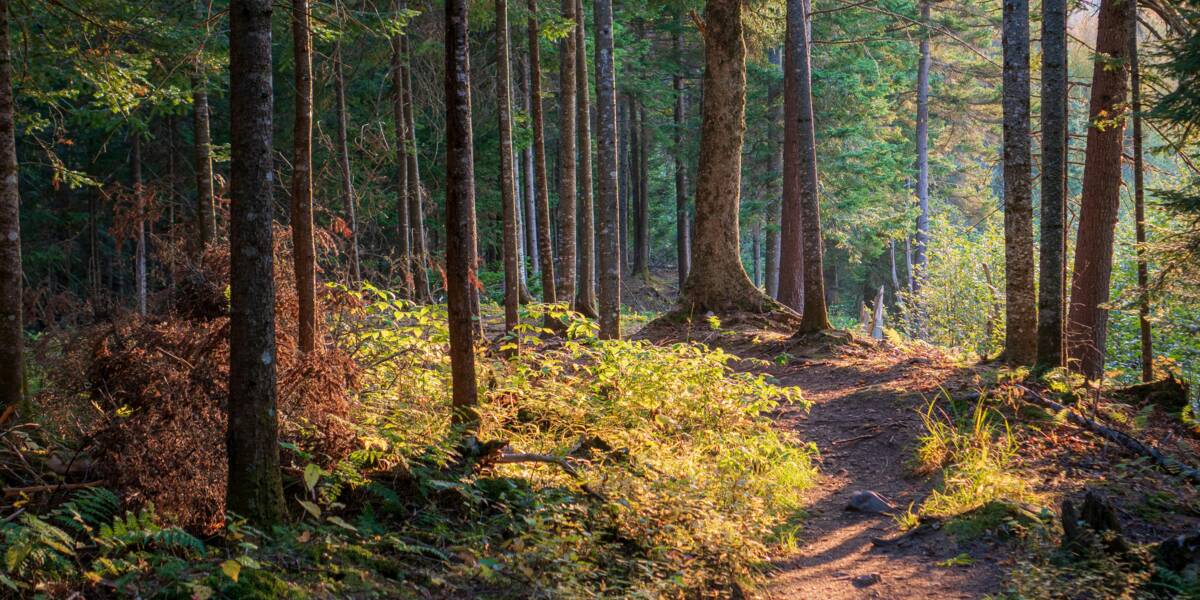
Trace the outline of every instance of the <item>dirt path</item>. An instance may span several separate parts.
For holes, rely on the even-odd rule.
[[[964,544],[939,531],[901,537],[896,521],[890,516],[844,510],[853,493],[870,489],[891,501],[901,513],[912,503],[919,504],[932,487],[931,479],[913,476],[905,466],[923,429],[918,411],[941,386],[961,387],[967,384],[953,364],[939,355],[915,356],[879,348],[851,350],[827,358],[795,359],[785,366],[765,369],[784,384],[799,386],[812,403],[811,411],[785,407],[778,416],[779,425],[797,431],[801,440],[815,442],[820,450],[821,480],[811,493],[811,507],[799,542],[799,554],[778,561],[767,591],[769,597],[829,600],[868,598],[977,598],[1002,590],[1002,568],[998,563],[1007,553],[992,544],[977,541]],[[965,565],[944,562],[966,553],[975,562]],[[744,357],[767,352],[744,347],[730,349]]]

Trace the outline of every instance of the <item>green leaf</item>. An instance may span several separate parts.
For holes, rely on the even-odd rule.
[[[227,560],[222,563],[221,568],[223,573],[236,583],[242,567],[242,566],[237,560]]]
[[[320,507],[316,504],[312,502],[304,500],[298,500],[301,506],[310,514],[315,518],[320,518],[322,511]]]
[[[348,523],[341,518],[337,516],[329,516],[326,520],[338,526],[353,532],[357,532],[357,528]]]
[[[319,479],[322,474],[322,470],[315,463],[308,463],[304,470],[303,476],[306,487],[309,491],[313,490]]]

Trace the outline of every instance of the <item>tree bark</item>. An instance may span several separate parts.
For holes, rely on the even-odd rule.
[[[619,221],[617,111],[613,38],[612,0],[594,0],[597,109],[598,215],[599,234],[598,238],[599,280],[599,334],[602,339],[621,339],[620,317],[622,250]]]
[[[262,527],[280,522],[285,514],[279,466],[276,401],[275,295],[273,275],[272,61],[270,0],[234,0],[230,6],[230,119],[239,126],[231,130],[231,179],[230,240],[231,244],[229,398],[226,446],[229,465],[225,508]]]
[[[637,231],[635,236],[637,245],[633,274],[641,277],[648,281],[650,277],[649,260],[650,254],[650,236],[648,179],[649,134],[647,128],[647,114],[644,106],[639,102],[637,106],[638,117],[637,121],[639,150],[637,154],[638,160],[636,167],[638,171],[637,181],[638,189],[635,222]]]
[[[300,351],[306,353],[315,350],[317,333],[316,312],[316,276],[315,245],[313,233],[312,146],[313,112],[312,66],[312,46],[309,22],[309,0],[292,0],[292,24],[295,79],[295,109],[293,133],[293,157],[291,187],[291,215],[294,267],[299,307],[298,323]]]
[[[1009,364],[1031,366],[1036,360],[1036,322],[1031,183],[1029,48],[1029,0],[1004,0],[1002,36],[1003,58],[1003,170],[1004,192],[1006,331],[1005,344],[1005,359]]]
[[[1144,172],[1140,70],[1138,45],[1137,0],[1128,0],[1129,54],[1132,120],[1134,189],[1135,209],[1135,229],[1138,294],[1139,334],[1140,340],[1141,375],[1143,382],[1150,382],[1154,380],[1153,363],[1153,350],[1150,317],[1149,279],[1145,245],[1147,241],[1145,221]]]
[[[767,312],[779,306],[754,287],[741,263],[738,219],[741,183],[741,162],[745,128],[745,54],[740,0],[708,0],[705,6],[702,33],[705,45],[705,63],[700,156],[696,184],[696,217],[693,244],[694,263],[683,290],[680,309],[683,315],[699,315],[707,311],[719,312],[734,311]]]
[[[1105,359],[1107,317],[1114,236],[1122,175],[1121,166],[1125,119],[1122,113],[1127,91],[1127,11],[1121,0],[1102,0],[1099,13],[1096,48],[1079,224],[1073,273],[1067,339],[1069,356],[1083,375],[1092,380],[1102,378]]]
[[[642,145],[640,141],[641,133],[638,105],[633,97],[626,95],[627,113],[628,164],[629,182],[628,191],[628,201],[624,206],[623,217],[627,222],[627,228],[632,227],[632,245],[629,250],[630,274],[640,274],[644,268],[639,262],[641,255],[641,226],[639,222],[641,202],[641,157]],[[630,241],[627,234],[626,242]]]
[[[361,282],[361,273],[356,202],[349,156],[348,127],[348,119],[345,96],[345,84],[343,72],[342,49],[339,41],[333,52],[335,97],[337,116],[337,129],[338,161],[342,182],[343,203],[350,232],[350,246],[351,276],[354,286]]]
[[[781,249],[780,229],[783,187],[774,185],[776,178],[772,176],[771,198],[766,207],[766,227],[765,288],[768,296],[778,299],[779,295]],[[771,85],[768,91],[768,104],[770,108],[772,128],[771,137],[774,148],[771,154],[770,172],[781,177],[784,170],[783,147],[783,108],[779,101],[782,94],[782,84]],[[768,51],[768,60],[774,67],[780,67],[782,53],[779,48],[773,48]]]
[[[414,295],[414,284],[410,268],[412,264],[408,199],[409,188],[408,179],[408,154],[407,150],[408,136],[404,104],[403,35],[397,34],[391,38],[391,62],[390,69],[392,84],[393,115],[396,144],[396,200],[395,211],[397,218],[396,241],[396,249],[401,281],[400,294],[404,299],[412,299]],[[405,0],[393,0],[392,13],[401,14],[405,7]]]
[[[198,239],[197,248],[197,257],[216,235],[216,216],[211,153],[211,139],[210,135],[208,97],[206,87],[206,80],[200,60],[196,58],[192,82],[193,100],[193,131],[195,147],[196,179],[197,191],[196,222]]]
[[[474,234],[470,216],[474,209],[474,179],[470,84],[468,14],[467,0],[447,0],[445,4],[445,44],[446,152],[446,288],[447,292],[452,382],[452,400],[455,422],[474,428],[479,420],[472,409],[478,402],[474,358],[474,343],[475,327],[472,321],[471,298]]]
[[[686,102],[684,82],[684,68],[682,48],[682,26],[676,30],[672,40],[673,48],[678,64],[673,80],[675,99],[673,116],[674,120],[674,143],[676,214],[676,239],[678,284],[681,289],[686,281],[690,265],[690,241],[687,200],[684,137]]]
[[[577,193],[576,136],[577,127],[576,110],[576,37],[572,31],[560,40],[560,67],[558,169],[558,259],[557,268],[558,281],[557,300],[573,306],[576,288],[576,253],[577,237],[576,233]],[[578,21],[575,12],[575,0],[561,0],[562,17],[566,21]]]
[[[505,310],[505,332],[511,332],[517,326],[520,299],[519,254],[519,227],[513,163],[509,56],[507,0],[495,0],[497,57],[497,93],[499,124],[501,198],[503,218],[504,304]]]
[[[401,48],[404,59],[402,65],[404,88],[404,109],[405,131],[407,135],[405,147],[406,164],[407,208],[410,237],[410,251],[412,258],[411,270],[414,281],[414,300],[427,303],[432,301],[432,297],[428,266],[429,259],[427,238],[424,225],[423,195],[419,157],[416,135],[415,112],[415,98],[412,87],[412,56],[409,36],[407,32],[400,40]]]
[[[778,298],[781,303],[799,312],[803,310],[804,296],[804,252],[801,201],[803,164],[800,125],[801,76],[804,68],[803,57],[806,52],[802,45],[805,23],[803,13],[802,0],[788,0],[787,7],[784,53],[783,161],[782,170],[783,185],[780,224],[780,253]]]
[[[623,102],[618,103],[618,129],[619,204],[619,230],[623,261],[622,270],[626,267],[633,253],[629,251],[628,222],[629,216],[630,196],[635,193],[633,181],[634,175],[631,165],[633,148],[632,131],[629,122],[631,117],[629,107],[631,102],[626,95]]]
[[[578,283],[574,310],[590,317],[597,317],[596,300],[595,224],[594,219],[592,148],[586,42],[585,17],[582,0],[574,0],[578,25],[575,29],[576,45],[576,61],[578,156],[579,215],[578,232]]]
[[[527,0],[529,13],[528,32],[530,76],[529,80],[529,90],[533,128],[533,141],[537,195],[536,213],[543,294],[543,302],[549,304],[556,303],[555,277],[553,245],[551,233],[545,146],[543,105],[541,98],[541,78],[539,28],[537,16],[536,0]]]
[[[532,143],[524,149],[524,157],[522,163],[524,171],[525,224],[526,247],[532,273],[536,275],[540,273],[539,245],[538,241],[537,186],[534,162],[534,149]],[[529,65],[528,61],[523,58],[521,62],[522,70],[521,76],[522,98],[526,114],[531,114],[532,109],[531,104]]]
[[[1067,0],[1043,0],[1043,14],[1041,34],[1042,67],[1041,72],[1041,168],[1040,187],[1041,209],[1040,234],[1037,361],[1040,371],[1065,366],[1064,343],[1064,287],[1066,195],[1068,122],[1068,95]]]
[[[18,167],[15,138],[15,106],[12,85],[12,69],[9,32],[9,0],[0,0],[0,407],[7,408],[23,404],[25,389],[24,366],[23,291],[20,222],[20,205]]]
[[[801,70],[799,74],[799,112],[800,156],[802,160],[800,172],[800,198],[801,224],[803,235],[803,277],[804,285],[802,318],[797,334],[805,334],[830,329],[824,286],[823,237],[820,217],[814,115],[811,80],[810,37],[811,18],[809,0],[801,0],[804,26],[800,28],[801,42]]]
[[[930,223],[929,194],[928,128],[929,124],[929,74],[931,63],[929,24],[930,18],[930,0],[921,0],[920,5],[920,20],[923,26],[920,31],[918,75],[917,80],[917,111],[916,134],[918,215],[915,240],[912,288],[914,292],[918,291],[928,266],[927,247],[928,249]]]
[[[135,131],[132,136],[132,156],[131,161],[133,180],[133,190],[135,206],[136,229],[135,238],[135,289],[137,309],[139,314],[143,316],[147,315],[147,264],[146,231],[146,217],[145,198],[142,173],[142,167],[140,133]]]

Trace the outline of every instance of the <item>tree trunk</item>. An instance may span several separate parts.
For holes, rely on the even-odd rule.
[[[346,106],[342,56],[342,48],[339,41],[333,52],[335,97],[337,116],[337,129],[338,161],[341,176],[344,207],[350,233],[350,244],[351,276],[353,284],[357,286],[361,281],[361,268],[360,264],[356,202],[349,156],[348,137],[348,118]]]
[[[576,74],[577,102],[579,213],[578,242],[578,283],[574,309],[590,317],[596,317],[595,260],[595,239],[591,126],[585,26],[585,14],[581,0],[574,0],[578,25],[575,30],[576,44]]]
[[[621,339],[620,317],[622,249],[619,223],[617,111],[613,38],[612,0],[594,0],[597,109],[598,216],[599,301],[599,334],[602,339]]]
[[[8,0],[0,0],[0,407],[6,408],[23,404],[25,388],[24,368],[23,289],[20,229],[20,201],[18,185],[18,164],[15,140],[15,111],[12,84],[12,66],[10,53]]]
[[[1066,194],[1068,121],[1067,117],[1068,97],[1067,0],[1043,0],[1043,14],[1041,36],[1042,65],[1041,74],[1041,161],[1040,194],[1041,202],[1037,361],[1040,370],[1047,370],[1064,366],[1064,315],[1063,307],[1064,287]]]
[[[524,171],[525,224],[526,247],[532,273],[536,275],[540,273],[540,258],[538,238],[537,187],[535,172],[534,152],[533,145],[529,144],[524,150],[524,157],[522,164]],[[522,68],[522,91],[524,107],[526,114],[531,114],[529,62],[523,58],[521,62]]]
[[[628,200],[623,213],[626,222],[632,220],[632,224],[627,224],[627,228],[631,226],[633,230],[632,247],[629,247],[630,274],[640,274],[644,268],[639,262],[641,255],[641,226],[639,222],[640,216],[641,199],[640,195],[642,187],[640,182],[641,170],[641,156],[642,145],[640,141],[641,133],[638,105],[632,96],[627,96],[627,121],[628,133],[627,137],[629,146],[628,153],[628,171],[629,175]]]
[[[539,31],[536,9],[536,0],[527,0],[529,13],[528,32],[530,76],[529,81],[529,92],[533,125],[533,138],[537,199],[536,215],[538,232],[538,245],[542,272],[543,302],[549,304],[556,303],[555,278],[553,244],[551,234],[550,215],[546,161],[543,108],[541,97],[541,77]]]
[[[783,186],[776,187],[773,182],[771,191],[772,198],[766,206],[766,229],[765,286],[767,295],[778,300],[779,294],[781,245],[780,229]],[[782,85],[772,85],[768,91],[768,103],[771,116],[772,131],[770,135],[774,148],[771,154],[770,171],[773,175],[771,182],[775,181],[775,176],[781,176],[784,170],[782,129],[783,121],[783,111],[779,100],[782,94]],[[773,48],[768,51],[768,60],[774,67],[779,67],[781,62],[781,52],[779,48]]]
[[[271,0],[234,0],[230,6],[230,119],[239,126],[231,129],[230,282],[230,335],[228,430],[225,442],[229,464],[225,509],[250,520],[257,527],[280,523],[285,513],[279,466],[276,399],[275,295],[273,273],[272,63],[271,59]]]
[[[207,79],[201,56],[197,55],[193,63],[192,83],[193,103],[193,118],[197,187],[197,201],[196,212],[198,243],[197,248],[197,258],[203,251],[205,246],[212,241],[216,234],[216,216],[211,153],[211,144],[207,87]],[[197,2],[194,6],[198,22],[205,16],[202,10],[203,3]]]
[[[315,349],[317,332],[316,305],[316,266],[313,227],[312,152],[313,107],[312,68],[312,47],[309,23],[309,0],[293,0],[292,9],[293,48],[295,76],[295,94],[296,102],[293,133],[293,156],[291,190],[291,217],[294,266],[299,306],[299,350],[307,354]]]
[[[797,334],[805,334],[830,329],[824,286],[823,239],[819,208],[814,112],[812,98],[810,49],[810,0],[801,0],[804,26],[798,32],[802,36],[799,79],[799,125],[801,168],[800,173],[800,199],[801,223],[803,235],[803,276],[804,285],[802,318]]]
[[[142,172],[140,133],[135,132],[132,137],[132,156],[131,163],[133,174],[133,190],[135,206],[136,229],[135,238],[135,289],[137,309],[139,314],[143,316],[147,315],[147,279],[146,214],[145,199]]]
[[[784,52],[783,162],[782,169],[783,190],[780,223],[780,253],[778,298],[781,303],[797,311],[802,311],[804,300],[804,282],[803,275],[804,255],[801,201],[802,187],[802,155],[800,121],[801,76],[804,68],[803,57],[806,52],[802,47],[804,23],[802,0],[788,0]]]
[[[637,179],[638,187],[638,199],[635,222],[637,229],[636,241],[638,246],[636,252],[634,274],[642,277],[648,281],[650,277],[649,263],[650,251],[649,194],[648,190],[649,176],[648,167],[649,145],[649,134],[647,126],[647,114],[644,106],[639,102],[637,106],[639,116],[637,122],[638,130],[638,175]]]
[[[468,4],[466,0],[448,0],[445,4],[445,30],[446,166],[446,283],[451,354],[452,396],[455,422],[475,427],[479,419],[472,408],[478,403],[474,358],[474,341],[475,327],[472,322],[471,299],[474,235],[470,216],[474,209],[474,179],[471,114],[468,19]]]
[[[1003,158],[1005,249],[1005,290],[1006,306],[1005,359],[1010,365],[1032,366],[1036,358],[1036,322],[1031,183],[1029,48],[1029,0],[1004,0],[1002,38],[1003,56]]]
[[[914,257],[912,288],[914,292],[919,290],[923,278],[927,270],[928,262],[927,252],[930,226],[929,193],[928,129],[929,123],[929,74],[931,62],[929,24],[930,20],[930,0],[921,0],[920,5],[920,18],[921,24],[919,50],[920,55],[917,80],[917,110],[916,133],[918,213]]]
[[[408,155],[407,148],[408,140],[407,123],[404,106],[405,96],[402,35],[398,34],[391,38],[391,66],[393,114],[396,144],[396,199],[395,212],[397,217],[396,242],[397,259],[399,264],[401,285],[399,294],[406,299],[412,299],[414,295],[414,283],[410,269],[412,262],[410,240],[410,229],[408,201]],[[393,0],[393,13],[400,14],[405,10],[406,2],[402,0]]]
[[[1097,30],[1096,58],[1094,67],[1080,214],[1073,273],[1067,341],[1069,358],[1077,363],[1079,372],[1095,381],[1103,375],[1109,294],[1114,236],[1122,175],[1121,166],[1125,118],[1123,112],[1127,89],[1127,10],[1120,0],[1101,0]]]
[[[685,124],[685,104],[684,69],[682,47],[682,28],[678,28],[673,37],[673,49],[678,62],[677,71],[673,78],[673,84],[675,95],[674,114],[674,140],[676,219],[676,240],[678,285],[681,289],[686,281],[690,265],[690,241],[688,217],[685,163],[685,150],[683,140],[683,135]]]
[[[577,244],[576,225],[577,202],[576,133],[576,61],[577,57],[576,36],[572,32],[562,37],[560,44],[560,72],[558,166],[558,256],[557,271],[558,279],[557,300],[573,306],[576,288],[576,248]],[[566,21],[578,21],[575,12],[575,0],[561,0],[562,17]]]
[[[738,219],[741,183],[741,162],[745,128],[745,49],[741,16],[742,4],[740,0],[708,0],[705,6],[702,33],[705,45],[705,64],[700,155],[696,184],[696,217],[693,242],[694,263],[682,293],[681,310],[683,315],[700,315],[707,311],[721,312],[734,311],[767,312],[778,306],[755,287],[748,277],[741,262]]]
[[[428,272],[428,246],[424,224],[423,194],[415,122],[415,98],[412,87],[411,49],[409,35],[405,34],[400,41],[403,58],[402,66],[404,86],[404,117],[407,136],[405,147],[406,165],[405,169],[407,190],[407,209],[410,234],[410,251],[412,258],[411,268],[414,280],[414,300],[427,303],[432,301],[432,296]]]
[[[1149,278],[1145,244],[1147,240],[1145,223],[1144,170],[1140,78],[1138,43],[1137,0],[1128,0],[1129,52],[1132,121],[1135,216],[1135,229],[1138,291],[1140,348],[1142,382],[1153,382],[1153,353],[1150,316]]]
[[[513,178],[514,173],[512,144],[511,101],[510,87],[507,4],[506,0],[495,0],[497,57],[497,92],[500,146],[500,179],[503,222],[504,299],[505,315],[505,332],[512,332],[517,325],[520,299],[518,221],[517,201]]]
[[[634,145],[632,138],[632,129],[629,123],[631,118],[629,107],[631,103],[627,97],[618,106],[619,131],[618,135],[619,185],[619,230],[623,261],[622,268],[624,269],[633,253],[629,251],[628,222],[629,216],[630,196],[635,193],[631,155]]]

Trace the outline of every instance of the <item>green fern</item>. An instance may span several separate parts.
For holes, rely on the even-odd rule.
[[[91,488],[76,492],[71,499],[52,512],[51,516],[56,522],[78,534],[86,533],[90,534],[94,528],[111,522],[118,513],[120,506],[120,498],[113,492],[104,488]]]

